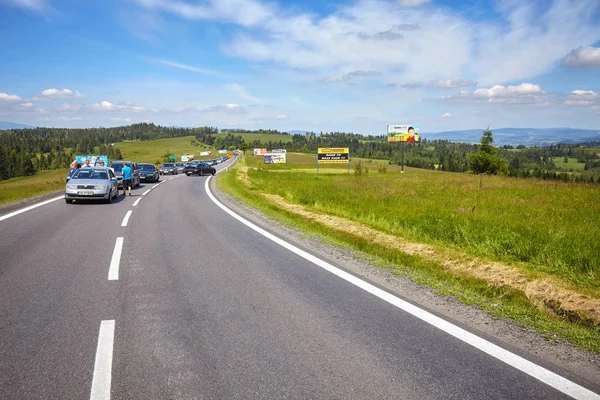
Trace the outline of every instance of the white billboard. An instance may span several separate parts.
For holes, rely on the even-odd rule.
[[[403,142],[415,142],[419,141],[419,125],[415,124],[400,124],[396,125],[387,125],[388,142],[394,142],[398,141]]]

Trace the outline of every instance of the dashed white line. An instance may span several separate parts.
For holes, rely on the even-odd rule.
[[[122,227],[126,227],[128,223],[130,217],[132,213],[132,210],[128,210],[121,224]]]
[[[111,260],[108,276],[108,280],[119,280],[119,271],[120,261],[123,245],[124,238],[119,236],[116,240],[115,246]]]
[[[96,354],[93,376],[90,398],[90,400],[106,400],[110,399],[111,386],[112,364],[114,342],[115,320],[102,320],[100,326]]]
[[[64,199],[64,196],[60,196],[49,200],[44,201],[39,203],[13,212],[2,216],[0,217],[0,221],[4,220],[25,212],[50,203],[61,199]]]
[[[165,181],[163,180],[162,182],[158,183],[153,186],[152,185],[152,189],[156,188],[158,186],[163,182]]]
[[[148,194],[152,189],[149,189],[143,193],[142,196],[144,196]]]
[[[211,192],[209,188],[210,176],[205,182],[205,190],[210,199],[221,209],[246,226],[267,238],[301,257],[356,286],[372,294],[404,311],[474,347],[542,382],[576,399],[595,399],[600,400],[600,395],[532,362],[469,332],[393,295],[344,271],[285,241],[238,215],[218,201]]]
[[[137,205],[141,200],[142,198],[141,197],[137,199],[132,205],[133,207],[137,206]]]

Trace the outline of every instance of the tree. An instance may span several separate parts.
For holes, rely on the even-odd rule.
[[[477,174],[507,174],[507,161],[497,155],[497,149],[492,144],[494,140],[492,131],[488,128],[483,133],[481,140],[481,145],[478,151],[469,155],[469,159],[471,164],[471,170]]]

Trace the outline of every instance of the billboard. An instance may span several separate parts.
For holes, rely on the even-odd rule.
[[[400,124],[398,125],[387,125],[388,142],[415,142],[419,141],[419,125],[413,124]]]
[[[222,149],[224,150],[218,150],[218,153],[221,154],[227,154],[228,152],[228,150],[226,149]]]
[[[181,161],[184,162],[188,162],[193,160],[194,158],[194,154],[182,154],[181,157]]]
[[[254,151],[254,156],[258,156],[263,155],[268,152],[266,148],[255,148]]]
[[[318,148],[317,159],[317,163],[349,163],[349,148]]]
[[[264,164],[287,163],[286,162],[286,153],[275,153],[269,152],[271,153],[265,153],[264,156]]]
[[[83,167],[85,164],[86,159],[89,160],[89,165],[92,166],[100,166],[100,161],[103,161],[105,164],[105,166],[108,166],[108,156],[106,155],[77,155],[76,158],[76,162],[80,163]]]
[[[200,156],[209,156],[211,153],[211,151],[202,151],[204,152],[200,152]]]

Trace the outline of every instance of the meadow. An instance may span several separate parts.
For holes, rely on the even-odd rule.
[[[158,165],[163,163],[165,154],[172,154],[177,156],[177,162],[181,161],[180,154],[195,154],[197,159],[202,159],[215,158],[219,155],[215,151],[204,145],[198,146],[190,145],[195,138],[194,136],[188,136],[186,137],[170,138],[142,141],[129,141],[119,142],[114,145],[122,151],[123,159],[135,161],[139,163],[150,163]],[[199,152],[212,150],[211,157],[199,157]]]
[[[60,170],[42,171],[31,177],[21,177],[0,181],[0,204],[21,200],[30,197],[59,190],[65,188],[65,179],[68,174],[68,169],[62,169]]]
[[[484,176],[407,168],[400,174],[400,167],[387,165],[386,161],[352,160],[350,175],[345,164],[316,169],[315,155],[287,154],[287,164],[264,165],[260,157],[246,155],[234,173],[217,180],[222,189],[279,219],[338,244],[359,250],[396,272],[408,275],[468,302],[474,302],[499,316],[511,318],[527,326],[534,326],[541,332],[555,332],[586,348],[600,351],[600,242],[600,189],[595,185],[565,183],[494,176]],[[354,173],[358,162],[369,173],[358,176]]]

